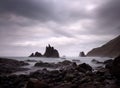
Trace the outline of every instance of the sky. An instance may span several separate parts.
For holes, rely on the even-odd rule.
[[[59,52],[61,57],[63,55],[70,56],[78,56],[80,51],[84,51],[86,53],[92,49],[93,48],[98,47],[104,44],[110,40],[120,35],[120,0],[0,0],[0,56],[28,56],[33,52],[39,51],[43,54],[45,50],[46,45],[50,44],[56,48]]]

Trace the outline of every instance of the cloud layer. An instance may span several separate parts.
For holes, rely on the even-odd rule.
[[[18,56],[25,55],[29,55],[29,53],[36,51],[41,51],[43,54],[44,50],[44,49],[47,44],[51,44],[55,46],[60,52],[61,55],[66,55],[70,56],[70,55],[74,56],[78,55],[80,51],[84,51],[86,52],[93,48],[101,45],[120,34],[119,24],[120,22],[120,1],[118,0],[108,0],[104,1],[100,0],[19,0],[21,1],[15,0],[0,0],[0,48],[2,51],[0,54],[2,56],[10,56],[14,55]]]

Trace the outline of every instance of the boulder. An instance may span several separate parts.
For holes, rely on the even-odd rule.
[[[92,67],[89,65],[85,63],[78,65],[78,67],[76,69],[81,72],[86,73],[88,71],[92,71]]]
[[[111,74],[112,74],[118,79],[120,79],[120,56],[116,57],[113,61],[112,66],[110,70]]]

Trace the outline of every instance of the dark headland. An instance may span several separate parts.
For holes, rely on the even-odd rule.
[[[92,49],[92,50],[87,53],[87,56],[92,56],[105,57],[115,57],[119,55],[120,55],[120,34],[119,36],[113,39],[107,43],[100,47]]]

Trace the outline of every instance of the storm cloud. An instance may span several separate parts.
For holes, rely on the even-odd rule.
[[[10,56],[14,55],[19,56],[23,55],[28,55],[32,52],[39,51],[43,53],[45,46],[45,45],[50,44],[54,45],[60,52],[61,55],[70,55],[74,56],[78,55],[80,51],[84,51],[86,52],[95,47],[97,47],[101,45],[120,34],[120,25],[119,27],[120,19],[120,1],[118,0],[108,0],[104,1],[100,0],[0,0],[0,49],[2,50],[0,53],[1,56]]]

